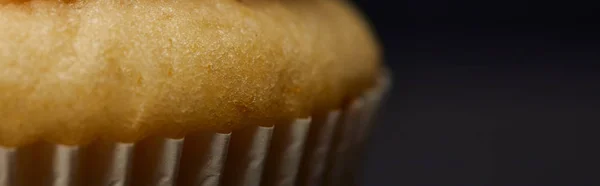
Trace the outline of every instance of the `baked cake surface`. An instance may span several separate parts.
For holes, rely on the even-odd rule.
[[[0,146],[18,146],[42,139],[64,144],[81,144],[97,138],[128,142],[138,140],[148,135],[160,135],[168,137],[179,137],[190,131],[201,130],[227,131],[247,125],[269,125],[340,107],[348,99],[356,96],[372,85],[380,69],[379,49],[368,25],[348,2],[339,0],[285,0],[273,1],[261,0],[247,1],[225,0],[124,0],[25,1],[0,0]]]

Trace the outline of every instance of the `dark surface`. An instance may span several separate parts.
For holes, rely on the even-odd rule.
[[[600,32],[589,23],[598,23],[592,4],[582,4],[572,1],[559,2],[509,1],[460,1],[420,0],[408,1],[358,0],[357,4],[371,20],[385,48],[386,61],[394,73],[394,87],[380,121],[371,140],[367,157],[364,184],[368,186],[457,185],[600,185],[600,156],[594,152],[598,147],[597,130],[592,126],[600,124],[600,69],[594,64],[600,62],[600,43],[597,36]]]

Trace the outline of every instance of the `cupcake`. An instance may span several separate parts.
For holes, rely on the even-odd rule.
[[[352,5],[342,0],[301,0],[297,1],[237,0],[73,0],[67,1],[45,0],[0,0],[0,186],[27,185],[85,186],[168,185],[192,186],[241,185],[346,185],[357,176],[352,170],[359,169],[356,164],[379,103],[389,86],[389,75],[381,64],[380,49],[368,25]]]

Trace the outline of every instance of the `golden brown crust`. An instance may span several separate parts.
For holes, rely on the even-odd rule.
[[[270,125],[283,120],[306,116],[313,112],[339,107],[344,100],[355,95],[371,85],[379,69],[379,51],[367,26],[352,7],[344,1],[331,0],[299,1],[264,1],[252,3],[229,0],[159,1],[91,0],[67,3],[40,1],[0,5],[0,144],[14,146],[40,139],[67,144],[80,144],[99,137],[122,141],[134,141],[151,134],[175,137],[194,130],[228,130],[250,124]]]

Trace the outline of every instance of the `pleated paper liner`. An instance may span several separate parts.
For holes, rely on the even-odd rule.
[[[269,127],[253,126],[227,133],[202,132],[191,134],[181,139],[149,138],[137,143],[111,143],[99,141],[86,146],[71,146],[41,143],[18,148],[10,148],[0,147],[0,186],[190,186],[337,186],[356,185],[361,167],[360,162],[373,120],[384,94],[389,88],[389,74],[385,72],[378,85],[354,101],[346,108],[306,118],[301,118],[289,123],[284,123]]]

